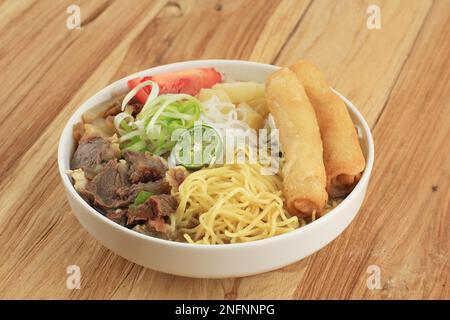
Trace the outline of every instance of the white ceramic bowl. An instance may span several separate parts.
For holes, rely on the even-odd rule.
[[[82,104],[69,120],[60,138],[58,153],[59,169],[70,205],[75,215],[83,227],[102,244],[119,255],[137,264],[166,273],[184,276],[204,278],[221,278],[245,276],[269,271],[288,265],[314,253],[335,239],[349,224],[357,213],[364,199],[374,160],[374,148],[370,130],[366,122],[355,106],[342,95],[338,94],[346,104],[355,124],[361,129],[361,143],[367,164],[361,179],[349,196],[333,210],[323,217],[297,230],[278,236],[249,243],[218,245],[196,245],[163,240],[147,236],[128,229],[113,222],[99,213],[80,197],[73,187],[69,178],[65,172],[70,167],[70,160],[74,150],[74,141],[72,137],[72,126],[80,120],[83,113],[90,108],[111,98],[111,94],[127,90],[127,79],[141,76],[162,73],[197,67],[214,67],[225,75],[236,80],[263,82],[268,74],[278,69],[276,66],[252,62],[231,60],[201,60],[177,63],[148,69],[117,81],[102,90]]]

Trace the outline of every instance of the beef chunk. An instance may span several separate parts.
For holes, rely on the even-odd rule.
[[[104,117],[107,118],[109,116],[115,116],[121,112],[121,104],[118,102],[114,103],[105,111]]]
[[[166,194],[163,194],[159,195],[152,196],[145,202],[149,205],[152,210],[154,218],[155,217],[167,217],[171,214],[175,213],[178,203],[177,205],[177,200],[172,196]]]
[[[132,115],[135,116],[142,110],[143,106],[143,104],[139,103],[133,103],[130,105],[132,109]]]
[[[185,168],[181,166],[177,166],[177,167],[169,169],[166,173],[165,177],[167,181],[172,188],[178,189],[179,187],[186,178],[188,174],[188,172]]]
[[[177,207],[177,202],[175,198],[169,195],[163,194],[161,195],[156,195],[152,196],[144,203],[136,207],[129,207],[127,214],[127,220],[126,225],[131,228],[139,224],[145,224],[149,230],[153,230],[164,233],[167,231],[166,224],[169,215],[174,213]]]
[[[75,169],[82,168],[87,178],[91,179],[101,170],[103,162],[120,157],[120,152],[119,145],[111,140],[103,138],[99,136],[83,136],[79,142],[78,148],[76,150],[71,161],[71,169]]]
[[[116,190],[116,194],[118,198],[123,200],[127,199],[126,202],[130,204],[133,203],[140,191],[144,191],[149,192],[155,195],[162,194],[170,192],[170,187],[168,183],[163,179],[159,179],[161,180],[146,182],[148,183],[139,183],[130,185],[126,184],[117,188]]]
[[[146,229],[157,231],[155,232],[167,234],[168,232],[167,224],[166,224],[164,219],[160,218],[152,220],[148,220],[145,226],[148,228]]]
[[[131,202],[127,192],[123,192],[123,190],[127,190],[129,186],[127,171],[127,165],[123,162],[117,162],[117,160],[110,160],[105,166],[102,171],[95,176],[87,185],[86,189],[81,191],[80,193],[97,208],[104,210],[126,206]]]
[[[171,237],[169,232],[166,227],[166,229],[162,232],[159,232],[154,229],[148,227],[148,226],[144,224],[142,225],[137,225],[131,229],[135,231],[149,236],[156,237],[169,240]]]
[[[125,226],[127,218],[127,210],[121,209],[118,209],[114,210],[110,210],[106,213],[106,217],[115,222],[123,226]]]
[[[151,209],[147,206],[143,204],[137,207],[130,207],[127,213],[127,217],[126,226],[130,228],[134,227],[136,225],[140,224],[144,224],[150,219],[152,219],[152,213]]]
[[[153,156],[147,152],[143,153],[126,150],[123,154],[125,159],[130,165],[130,175],[129,179],[132,184],[141,183],[158,180],[164,178],[165,174],[167,170],[167,165],[165,160],[157,156]]]
[[[170,187],[166,180],[162,179],[145,183],[139,183],[131,185],[128,180],[127,166],[125,162],[121,161],[111,160],[104,168],[103,170],[81,188],[76,189],[85,199],[97,208],[108,213],[110,209],[121,208],[132,204],[139,192],[146,191],[156,195],[162,194],[170,192]],[[145,223],[146,219],[133,218],[136,223],[132,222],[126,224],[133,225],[137,223]],[[134,211],[131,215],[136,215]]]
[[[103,117],[114,116],[122,112],[121,108],[122,102],[126,95],[122,95],[124,96],[117,97],[112,104],[108,107],[104,113]],[[135,116],[142,110],[143,106],[143,104],[138,102],[133,99],[132,99],[131,103],[127,103],[127,108],[131,108],[131,112],[133,116]]]
[[[163,194],[150,197],[146,202],[150,207],[152,211],[153,218],[148,220],[146,224],[147,228],[154,231],[161,233],[168,234],[168,229],[166,223],[168,221],[168,217],[176,211],[178,205],[177,200],[172,196]]]
[[[128,191],[129,193],[129,197],[134,201],[139,192],[143,191],[150,192],[155,195],[169,193],[171,189],[170,186],[165,179],[159,179],[161,180],[152,181],[145,183],[139,183],[131,185],[131,186]]]

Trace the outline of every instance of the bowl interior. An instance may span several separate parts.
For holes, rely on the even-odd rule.
[[[145,70],[131,75],[115,82],[98,92],[79,107],[66,124],[60,139],[58,151],[58,161],[60,173],[64,184],[66,188],[70,192],[74,193],[75,197],[82,202],[83,206],[106,221],[108,219],[103,216],[80,197],[73,186],[68,176],[65,172],[70,169],[70,160],[74,151],[75,143],[72,134],[73,125],[80,121],[83,113],[89,109],[103,102],[110,100],[119,93],[127,91],[127,82],[129,79],[141,76],[176,71],[189,68],[204,67],[214,67],[224,75],[225,80],[248,81],[264,82],[266,78],[271,72],[275,71],[280,67],[264,64],[246,61],[232,60],[199,60],[171,64]],[[335,91],[347,106],[354,123],[358,129],[360,142],[366,161],[366,168],[360,181],[358,184],[366,183],[369,178],[373,163],[373,142],[369,127],[362,116],[353,104],[340,94]],[[314,224],[324,219],[333,214],[332,210],[325,216],[309,224],[310,225]],[[136,232],[117,225],[126,232],[131,232],[139,236]],[[304,227],[292,232],[300,232]],[[152,239],[158,241],[165,241],[167,240],[156,239]],[[266,241],[267,239],[256,241],[257,242]],[[233,244],[233,246],[238,245],[245,245],[243,244]],[[205,248],[208,245],[200,245]],[[349,195],[344,202],[351,196]]]

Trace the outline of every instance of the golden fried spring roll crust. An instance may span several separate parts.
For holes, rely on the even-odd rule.
[[[312,64],[306,61],[299,61],[290,67],[300,80],[314,108],[318,120],[323,144],[324,154],[324,161],[327,177],[327,190],[330,196],[333,197],[345,195],[350,192],[358,181],[365,166],[365,160],[358,139],[356,130],[344,102],[335,94],[331,90],[329,85],[320,71]]]
[[[311,215],[314,210],[318,212],[323,209],[327,201],[328,196],[325,189],[326,185],[326,180],[321,137],[315,113],[299,80],[291,70],[284,68],[270,75],[266,81],[266,97],[270,111],[279,130],[281,146],[285,157],[285,163],[282,169],[283,181],[283,191],[286,201],[288,211],[292,214],[305,217]]]

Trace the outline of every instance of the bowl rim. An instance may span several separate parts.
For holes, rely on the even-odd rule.
[[[64,161],[65,140],[68,135],[72,136],[72,123],[79,119],[82,107],[97,95],[104,91],[107,91],[117,83],[149,73],[155,74],[168,68],[173,69],[201,66],[202,64],[213,67],[220,64],[238,64],[256,67],[277,69],[282,67],[269,64],[243,60],[217,59],[205,59],[203,60],[190,60],[162,65],[143,70],[124,77],[113,82],[93,94],[79,105],[67,121],[61,134],[58,145],[58,167],[63,184],[65,188],[84,209],[119,232],[124,232],[130,236],[139,238],[146,241],[165,246],[172,246],[196,250],[215,250],[220,251],[238,249],[247,249],[266,245],[271,243],[286,241],[308,231],[320,228],[334,218],[345,205],[351,203],[358,193],[362,192],[363,187],[368,184],[372,170],[374,161],[374,146],[373,139],[370,128],[365,119],[352,102],[336,90],[332,88],[333,92],[337,94],[344,102],[361,124],[367,145],[366,166],[360,180],[349,195],[338,205],[324,216],[295,230],[279,235],[267,238],[243,243],[223,244],[195,244],[162,239],[145,235],[122,226],[112,221],[95,209],[85,201],[75,189],[68,176],[66,170],[71,169],[66,167]]]

